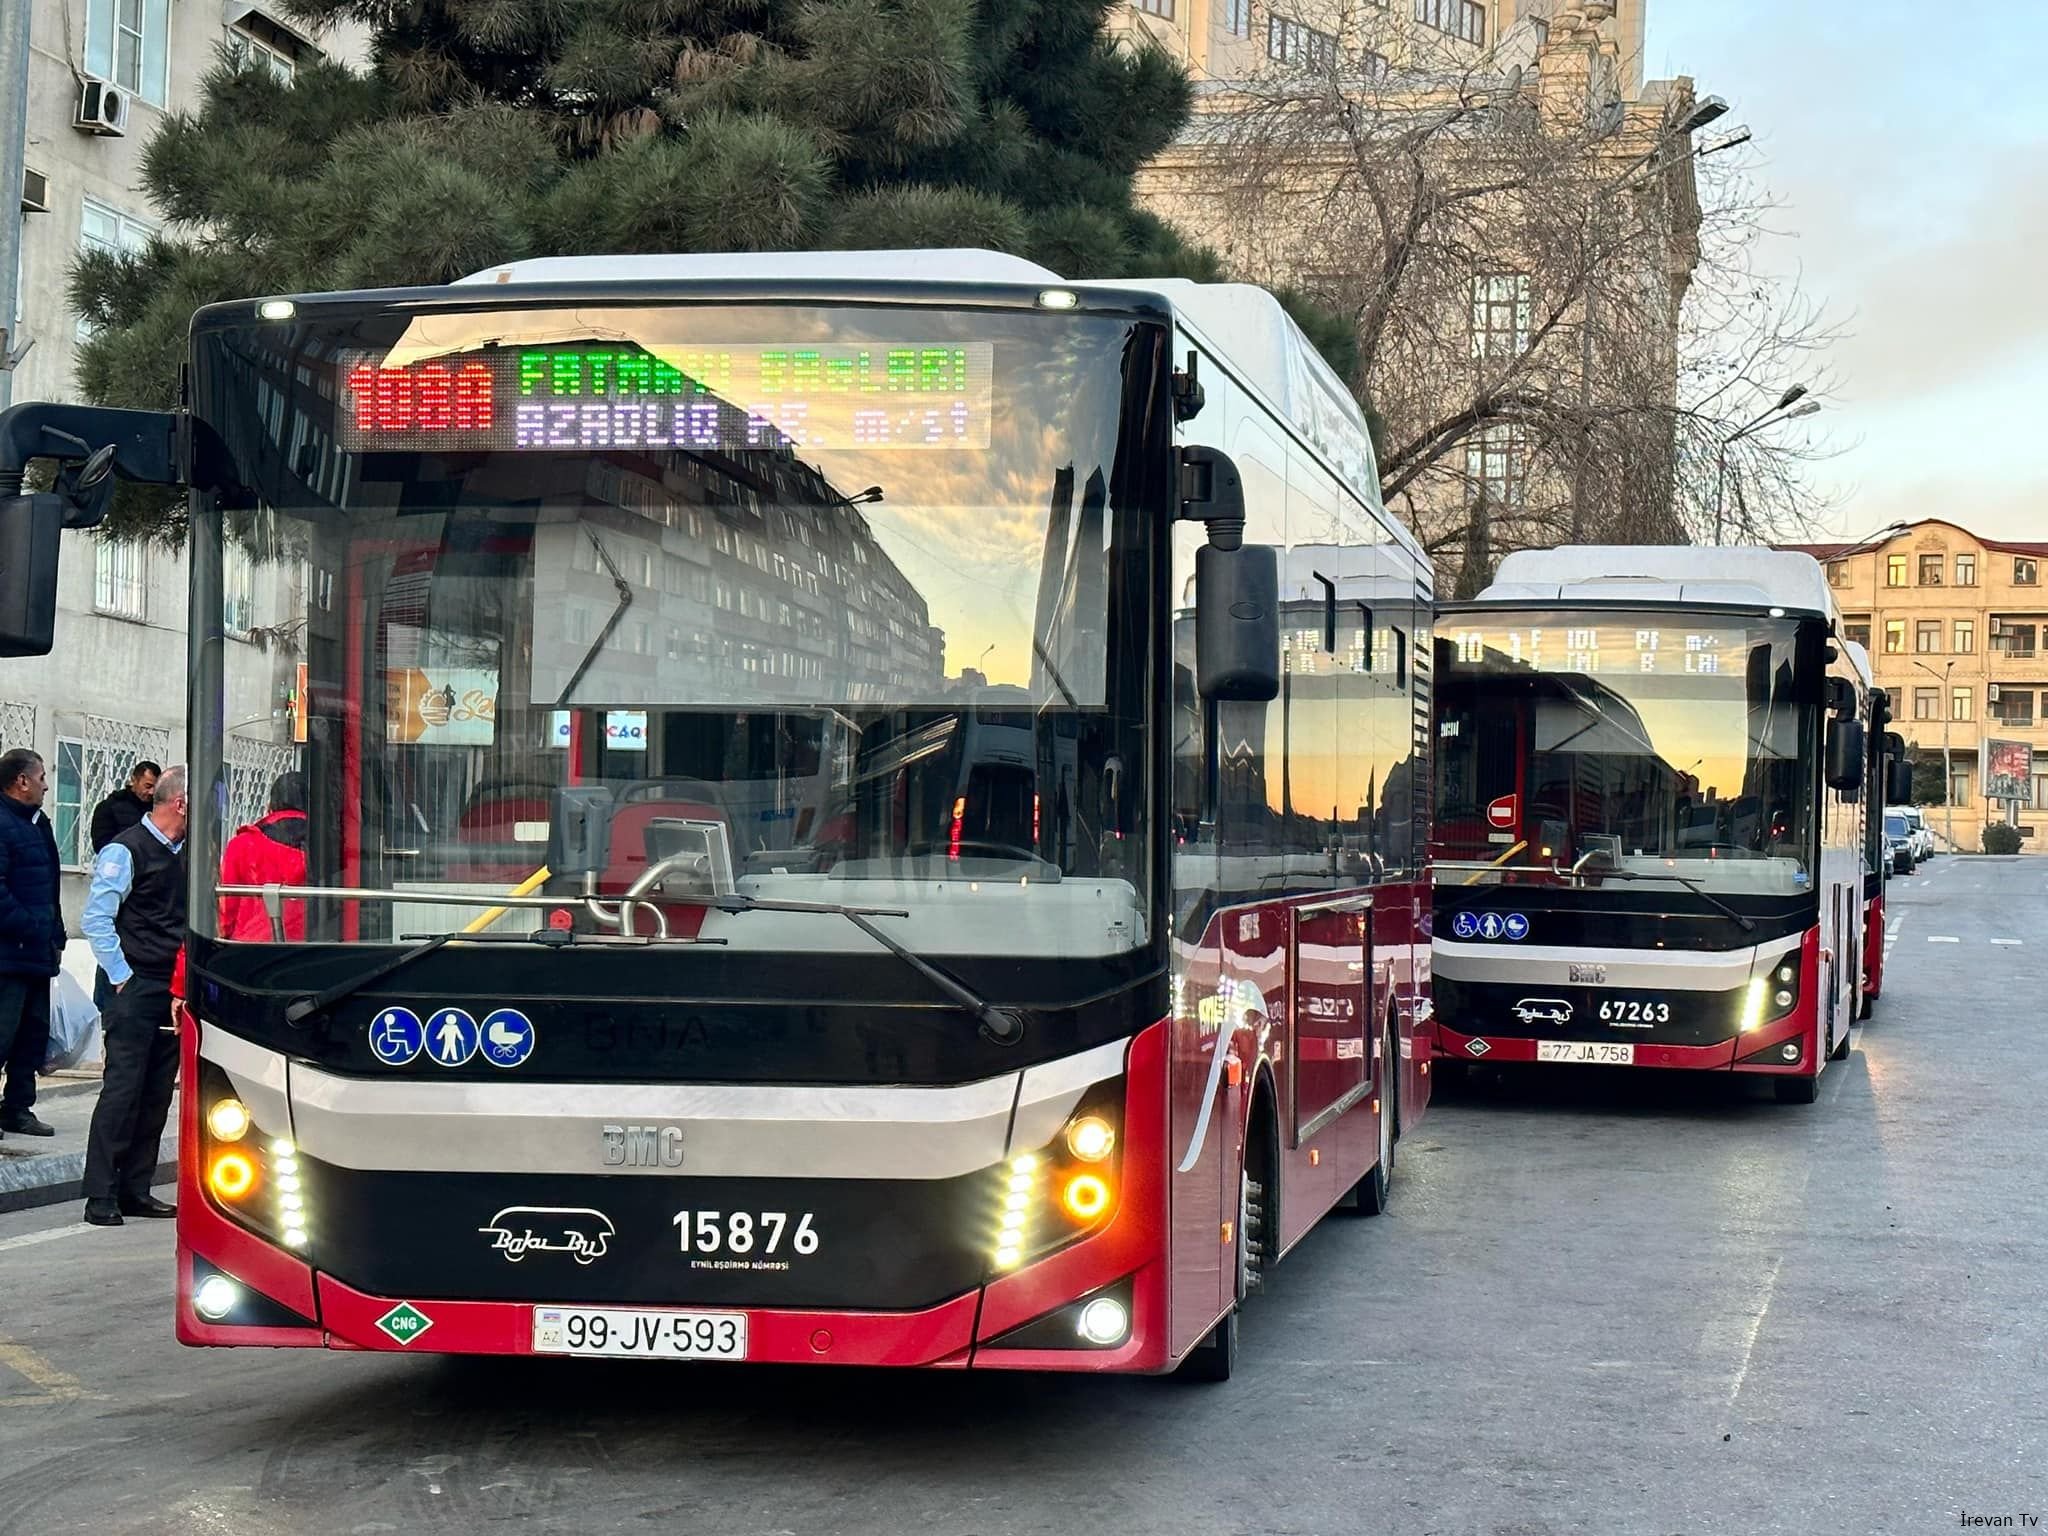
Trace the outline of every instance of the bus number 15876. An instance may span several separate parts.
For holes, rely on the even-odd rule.
[[[758,1213],[695,1211],[679,1211],[671,1222],[678,1230],[682,1254],[711,1255],[777,1254],[787,1237],[789,1249],[801,1257],[816,1253],[821,1243],[810,1212],[797,1213],[793,1231],[789,1213],[772,1211]]]

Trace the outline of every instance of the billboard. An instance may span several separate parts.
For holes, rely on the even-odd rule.
[[[1981,779],[1986,797],[1991,800],[2024,803],[2030,801],[2033,775],[2033,747],[2025,742],[1987,738],[1982,747]]]

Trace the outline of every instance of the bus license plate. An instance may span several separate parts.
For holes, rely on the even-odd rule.
[[[745,1313],[576,1308],[543,1306],[534,1308],[532,1349],[536,1353],[617,1357],[742,1360],[747,1356],[747,1318]]]
[[[1537,1061],[1575,1064],[1632,1065],[1634,1061],[1634,1045],[1626,1043],[1555,1041],[1537,1041]]]

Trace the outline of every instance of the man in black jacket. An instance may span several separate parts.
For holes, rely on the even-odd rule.
[[[150,814],[98,853],[81,926],[117,992],[103,1020],[106,1070],[90,1126],[83,1179],[88,1224],[122,1226],[124,1216],[170,1217],[176,1206],[153,1198],[151,1189],[178,1068],[178,1038],[173,1017],[171,982],[186,933],[187,895],[185,836],[188,810],[185,768],[176,765],[159,777]]]
[[[47,1137],[55,1132],[33,1114],[37,1076],[48,1050],[51,980],[57,974],[66,937],[61,914],[58,855],[51,822],[41,808],[48,789],[44,760],[32,750],[19,748],[0,753],[0,1063],[5,1065],[6,1083],[0,1094],[0,1132]]]
[[[156,783],[161,773],[159,764],[146,760],[135,763],[125,787],[117,787],[95,806],[90,823],[91,850],[96,854],[116,837],[135,826],[151,808]]]
[[[155,762],[143,760],[135,763],[125,787],[117,787],[95,806],[90,822],[89,837],[92,852],[96,855],[117,837],[136,826],[148,812],[153,802],[154,790],[162,769]],[[95,1006],[105,1014],[115,990],[104,969],[96,969],[93,998]]]

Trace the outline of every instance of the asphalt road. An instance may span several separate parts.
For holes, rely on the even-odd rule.
[[[1390,1216],[1328,1224],[1282,1266],[1246,1318],[1241,1375],[1220,1389],[1141,1380],[986,1378],[180,1350],[170,1335],[168,1231],[77,1229],[72,1209],[0,1217],[0,1533],[345,1533],[451,1531],[810,1533],[1478,1533],[1931,1532],[1958,1529],[1961,1515],[2048,1511],[2048,1194],[2043,1194],[2048,860],[1947,859],[1891,887],[1897,937],[1888,996],[1815,1107],[1786,1107],[1738,1084],[1547,1073],[1467,1086],[1404,1142]]]

